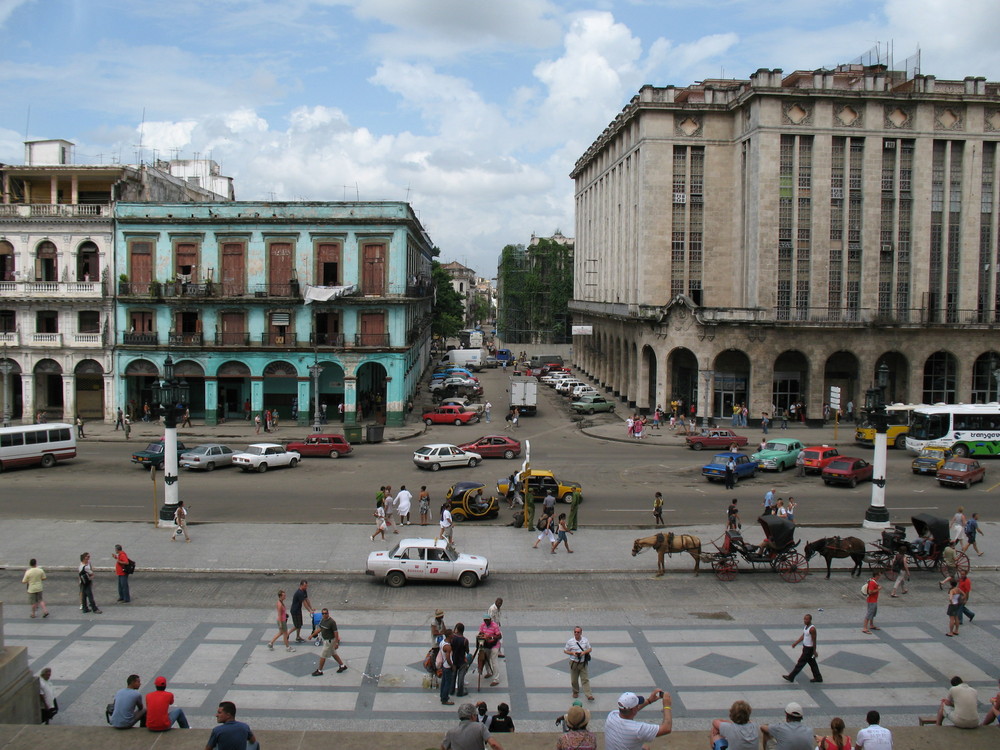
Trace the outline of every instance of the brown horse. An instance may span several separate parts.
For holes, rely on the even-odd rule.
[[[844,558],[851,557],[854,565],[851,571],[851,576],[861,576],[863,561],[864,563],[865,543],[860,539],[849,535],[849,537],[834,537],[824,538],[808,543],[803,550],[807,561],[817,553],[826,559],[827,569],[826,579],[830,579],[831,567],[832,558]]]
[[[696,576],[699,574],[701,557],[701,540],[696,536],[686,534],[680,535],[670,532],[666,533],[657,533],[656,535],[635,540],[632,551],[632,556],[636,556],[643,548],[651,547],[658,552],[658,567],[657,578],[665,573],[664,560],[664,555],[676,552],[688,552],[693,558],[695,562],[694,572]]]

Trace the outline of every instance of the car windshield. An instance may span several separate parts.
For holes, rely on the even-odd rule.
[[[398,543],[388,552],[388,556],[394,558],[398,556],[400,549],[400,544]]]
[[[774,442],[769,442],[764,445],[763,451],[764,450],[784,451],[788,450],[787,446],[783,444]]]
[[[966,464],[952,461],[948,461],[944,466],[944,469],[957,472],[963,472],[968,471],[970,467]]]
[[[210,446],[198,446],[193,448],[188,451],[189,454],[206,455],[210,449]]]
[[[415,454],[422,455],[430,455],[434,449],[428,446],[424,446],[415,451]]]
[[[853,466],[853,462],[836,460],[831,462],[828,466],[829,469],[834,470],[850,470]]]
[[[935,449],[925,448],[919,453],[920,457],[926,457],[930,458],[939,459],[943,455],[943,451],[940,449]]]
[[[266,451],[265,447],[257,446],[248,446],[245,453],[252,455],[264,455]]]
[[[717,464],[726,464],[729,462],[730,456],[726,454],[718,454],[713,458],[712,463]]]
[[[163,452],[164,448],[163,443],[152,443],[146,446],[146,451],[152,453],[159,453]]]

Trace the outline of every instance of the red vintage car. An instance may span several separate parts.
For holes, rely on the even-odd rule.
[[[706,433],[689,436],[686,439],[687,446],[694,450],[699,451],[705,448],[717,449],[724,448],[728,449],[734,444],[738,447],[746,446],[748,442],[748,437],[738,435],[729,429],[709,429]]]
[[[873,466],[863,459],[844,456],[838,456],[825,465],[822,471],[822,479],[825,484],[847,484],[851,487],[855,487],[859,481],[871,481],[873,474]]]
[[[513,459],[521,454],[521,442],[508,437],[499,435],[488,435],[471,442],[457,446],[462,450],[477,453],[484,458],[496,458]]]
[[[937,478],[940,485],[953,485],[963,487],[967,489],[974,483],[984,481],[986,468],[976,459],[957,457],[947,460],[937,473]]]
[[[343,435],[335,434],[315,434],[307,437],[303,440],[290,442],[286,446],[286,450],[298,452],[302,457],[329,457],[334,459],[352,453],[352,448]]]
[[[422,415],[422,419],[426,425],[441,424],[453,424],[458,425],[475,423],[479,421],[479,415],[475,412],[465,410],[458,406],[441,406],[431,411],[427,412]]]
[[[808,473],[812,472],[821,473],[826,466],[840,455],[837,449],[827,445],[815,446],[805,448],[802,452],[804,467],[804,471]]]

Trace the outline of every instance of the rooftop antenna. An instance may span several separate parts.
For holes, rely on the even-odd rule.
[[[359,183],[355,182],[356,200],[358,202],[360,202],[360,197],[358,184]]]
[[[27,109],[26,118],[25,133],[24,140],[27,141],[29,136],[28,137],[29,132],[31,108],[29,103]]]
[[[144,131],[145,107],[143,107],[140,127],[139,132],[139,142],[137,146],[136,159],[137,165],[142,165],[142,159],[143,139]]]
[[[410,184],[408,184],[406,190],[406,202],[409,203],[411,189]]]

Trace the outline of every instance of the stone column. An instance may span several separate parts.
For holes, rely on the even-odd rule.
[[[0,602],[0,694],[3,698],[0,702],[0,724],[38,724],[40,720],[39,686],[37,680],[30,671],[28,663],[28,648],[23,646],[6,646],[4,642],[3,623],[3,602]]]
[[[63,394],[63,420],[67,422],[74,423],[77,415],[76,404],[75,381],[75,374],[69,374],[63,373],[61,376],[62,380]]]
[[[206,376],[204,381],[205,425],[214,425],[218,424],[218,380],[214,377]],[[238,417],[242,419],[242,412]]]

